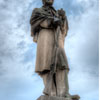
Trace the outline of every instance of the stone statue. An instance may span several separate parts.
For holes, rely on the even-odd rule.
[[[31,20],[30,18],[31,30],[31,36],[33,37],[33,41],[37,43],[37,50],[36,63],[35,72],[39,74],[43,80],[44,84],[45,87],[43,92],[45,96],[41,96],[38,100],[79,100],[77,99],[72,99],[72,97],[69,93],[68,76],[69,68],[68,64],[67,59],[64,48],[64,42],[65,38],[67,35],[68,27],[68,23],[66,15],[64,10],[62,9],[56,11],[53,6],[54,0],[42,0],[43,4],[44,5],[40,8],[35,8],[32,13]],[[61,99],[62,98],[64,99]]]

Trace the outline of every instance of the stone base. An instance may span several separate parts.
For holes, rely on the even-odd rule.
[[[37,100],[79,100],[81,98],[77,95],[72,96],[72,99],[70,98],[58,97],[54,97],[43,95],[44,96],[40,96]]]

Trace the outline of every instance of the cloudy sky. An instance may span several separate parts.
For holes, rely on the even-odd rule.
[[[0,100],[36,100],[42,93],[43,88],[44,88],[42,80],[36,73],[34,73],[35,64],[36,52],[36,48],[37,44],[33,43],[32,38],[30,35],[30,26],[29,22],[32,11],[35,7],[41,7],[42,3],[41,4],[41,0],[0,0]],[[70,70],[69,74],[70,94],[79,94],[81,98],[81,100],[98,100],[99,90],[98,79],[99,75],[99,31],[99,27],[98,29],[99,23],[98,3],[99,1],[97,0],[55,0],[54,7],[57,9],[63,8],[66,12],[67,18],[68,16],[69,27],[68,36],[66,37],[65,46],[66,56],[67,54]]]

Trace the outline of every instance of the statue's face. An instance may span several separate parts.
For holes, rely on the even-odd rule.
[[[43,0],[44,2],[44,4],[51,5],[53,5],[54,1],[55,0]]]

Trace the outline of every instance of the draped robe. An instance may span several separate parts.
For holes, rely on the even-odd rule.
[[[56,32],[52,24],[51,23],[51,19],[55,16],[60,16],[56,13],[58,12],[52,7],[46,8],[47,7],[43,7],[41,8],[37,8],[33,10],[30,22],[31,26],[31,36],[33,37],[33,41],[37,43],[37,48],[36,61],[35,72],[40,73],[42,73],[46,71],[50,71],[50,66],[51,66],[54,53],[55,36]],[[58,41],[59,47],[58,51],[59,50],[57,57],[58,57],[57,66],[59,69],[63,69],[65,68],[69,69],[67,59],[64,48],[64,43],[65,37],[67,34],[68,29],[68,25],[67,18],[63,21],[63,25],[62,25],[60,30],[59,31],[59,39]]]

